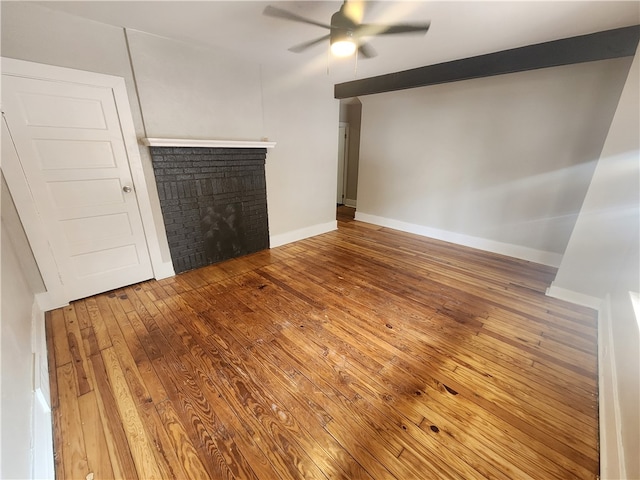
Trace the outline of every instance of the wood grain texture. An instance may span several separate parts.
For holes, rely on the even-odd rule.
[[[155,458],[152,440],[148,435],[138,410],[134,396],[130,390],[117,355],[113,348],[109,348],[102,351],[103,360],[111,386],[112,385],[117,408],[124,427],[127,440],[139,477],[145,479],[162,479],[162,464]]]
[[[88,470],[94,474],[94,478],[107,479],[115,478],[112,465],[100,416],[95,414],[98,410],[98,406],[94,390],[86,394],[79,397],[79,402],[80,412],[87,456]]]
[[[87,461],[87,453],[80,412],[78,394],[76,385],[75,371],[70,362],[57,367],[58,392],[60,397],[59,417],[60,421],[61,437],[64,443],[62,447],[62,461],[67,478],[84,478],[89,472]]]
[[[341,212],[337,231],[157,281],[149,281],[72,303],[69,307],[47,313],[46,324],[52,391],[57,478],[84,478],[93,471],[95,478],[336,479],[594,479],[598,476],[597,327],[595,312],[544,296],[556,269],[357,222],[347,210]]]

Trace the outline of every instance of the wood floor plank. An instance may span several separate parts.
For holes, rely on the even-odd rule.
[[[96,396],[98,411],[93,411],[94,415],[98,415],[103,428],[108,452],[115,478],[128,479],[138,479],[138,475],[124,428],[123,421],[117,406],[114,392],[108,378],[106,367],[100,354],[90,356],[89,360],[96,383]]]
[[[174,407],[186,432],[190,442],[198,453],[200,459],[209,476],[215,478],[225,478],[220,464],[214,460],[211,455],[206,455],[203,450],[203,446],[212,442],[211,436],[207,429],[203,420],[198,415],[196,410],[198,400],[193,399],[181,391],[182,382],[192,383],[192,378],[176,378],[176,371],[183,372],[181,361],[170,354],[165,357],[160,357],[154,360],[154,367],[160,376],[168,395],[168,399]]]
[[[178,454],[153,403],[149,402],[138,406],[138,411],[145,428],[151,444],[154,448],[153,452],[156,458],[156,462],[160,470],[161,475],[163,479],[170,479],[179,480],[185,478],[190,478],[188,473],[184,470],[182,462],[178,459]]]
[[[248,423],[243,421],[235,409],[237,405],[232,399],[227,400],[219,386],[218,375],[213,374],[212,365],[208,356],[204,350],[198,349],[194,354],[186,358],[186,367],[196,380],[202,390],[210,393],[208,396],[211,400],[214,409],[221,422],[234,433],[234,439],[238,449],[246,459],[254,473],[261,479],[280,478],[295,478],[284,465],[282,459],[277,453],[277,449],[266,446],[258,430],[251,428]]]
[[[75,312],[76,317],[78,321],[79,329],[82,330],[91,327],[91,320],[88,313],[86,303],[82,301],[78,301],[73,303],[73,309]]]
[[[94,478],[105,479],[111,479],[115,478],[111,461],[102,424],[99,416],[94,414],[98,410],[98,406],[95,392],[93,390],[79,397],[78,400],[87,456],[88,472],[94,474]]]
[[[214,397],[217,392],[210,390],[207,382],[202,380],[207,376],[202,370],[194,369],[193,377],[185,365],[189,364],[190,358],[181,358],[181,370],[176,369],[174,373],[183,381],[182,395],[189,398],[193,409],[202,423],[203,431],[199,434],[202,440],[202,447],[209,457],[216,461],[218,467],[227,478],[237,476],[242,478],[253,479],[257,478],[251,466],[243,455],[235,442],[235,433],[229,430],[216,413],[213,407],[206,399],[204,392],[212,393],[208,397]]]
[[[73,357],[70,350],[67,336],[63,309],[57,309],[50,312],[50,330],[53,335],[53,341],[56,367],[60,367],[71,362]]]
[[[127,314],[126,318],[121,316],[120,325],[122,333],[128,346],[141,378],[151,398],[155,402],[160,402],[167,398],[167,394],[157,374],[153,368],[152,363],[147,350],[142,344],[138,336],[131,325],[140,319],[135,311]]]
[[[118,358],[122,368],[122,372],[132,394],[137,404],[145,403],[153,400],[152,399],[140,372],[135,362],[133,355],[127,344],[118,321],[127,318],[126,314],[118,309],[112,310],[108,298],[104,295],[100,295],[96,297],[99,313],[99,317],[98,321],[104,324],[112,346],[108,348],[113,350]],[[103,349],[101,352],[104,360],[104,352],[109,349]]]
[[[97,297],[91,297],[81,301],[85,303],[98,348],[99,351],[111,347],[111,339],[108,332],[106,323],[102,319],[98,305],[96,301]]]
[[[156,408],[170,440],[174,451],[186,476],[195,480],[206,480],[210,478],[208,473],[199,457],[198,452],[188,437],[181,422],[170,401],[165,401],[156,405]]]
[[[72,364],[75,370],[75,374],[79,396],[89,392],[93,389],[93,382],[91,378],[90,370],[87,364],[87,357],[82,344],[83,340],[77,315],[74,307],[69,306],[63,309],[69,349],[72,359]]]
[[[88,357],[98,354],[100,350],[96,339],[94,331],[92,326],[90,326],[81,330],[81,335],[83,343],[83,348],[86,355]]]
[[[84,478],[89,473],[82,422],[78,400],[77,383],[75,376],[75,371],[72,364],[68,362],[57,368],[57,380],[59,389],[60,401],[59,411],[62,431],[65,432],[62,461],[65,474],[70,478]]]
[[[147,331],[147,335],[151,337],[159,347],[166,347],[167,345],[174,351],[177,356],[183,355],[186,351],[177,337],[175,332],[170,328],[162,328],[167,321],[168,321],[155,304],[153,299],[149,297],[151,290],[134,288],[125,290],[129,293],[129,298],[136,306],[135,312],[139,315]],[[157,297],[156,301],[160,301],[167,298],[167,294],[165,293]],[[155,292],[165,291],[157,285],[153,290]],[[148,352],[149,358],[153,360],[154,352]]]
[[[256,480],[323,479],[401,480],[417,478],[498,479],[596,479],[598,474],[597,319],[595,311],[546,297],[545,292],[557,272],[554,268],[354,221],[343,213],[336,231],[164,279],[137,284],[79,301],[45,314],[52,395],[56,476],[60,478],[150,478],[243,479]]]
[[[163,479],[162,470],[153,454],[153,448],[136,407],[135,397],[129,389],[124,373],[118,359],[118,355],[112,347],[101,351],[103,361],[105,365],[109,381],[113,388],[114,398],[124,427],[132,457],[139,477],[145,479]]]

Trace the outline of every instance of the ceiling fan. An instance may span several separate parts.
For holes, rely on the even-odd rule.
[[[368,58],[376,56],[376,52],[370,45],[363,41],[363,38],[372,36],[398,34],[425,34],[430,26],[430,22],[416,23],[404,23],[388,25],[359,23],[357,16],[350,7],[352,5],[345,1],[338,11],[333,14],[329,24],[324,23],[303,17],[289,11],[272,6],[267,6],[264,11],[264,15],[318,26],[330,30],[330,33],[316,39],[301,43],[290,48],[291,52],[299,53],[326,40],[330,40],[331,52],[337,56],[349,56],[357,50],[363,57]]]

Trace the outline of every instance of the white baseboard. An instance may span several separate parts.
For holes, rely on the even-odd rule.
[[[45,324],[45,315],[35,299],[32,308],[32,327],[31,331],[32,335],[33,369],[33,389],[40,401],[46,409],[51,410],[51,404],[48,367],[48,365]]]
[[[344,199],[344,205],[348,207],[355,208],[357,208],[357,200],[351,199]]]
[[[36,294],[36,301],[40,310],[44,312],[49,311],[69,305],[69,299],[70,297],[64,287],[60,287],[62,288],[54,289]],[[154,278],[157,280],[174,276],[175,274],[174,268],[172,262],[165,262],[153,266]]]
[[[54,466],[54,456],[51,411],[51,404],[45,324],[45,315],[38,302],[34,299],[32,311],[32,344],[33,374],[32,423],[32,443],[31,468],[32,478],[43,479],[54,479],[55,475]]]
[[[281,234],[273,235],[270,236],[270,248],[273,248],[300,240],[325,233],[336,230],[337,228],[337,222],[336,220],[322,224],[318,224]]]
[[[66,293],[62,291],[48,291],[36,294],[36,301],[40,310],[44,312],[56,309],[62,307],[67,306],[69,303],[67,299]]]
[[[626,478],[626,471],[624,451],[621,430],[621,411],[618,396],[618,388],[617,371],[615,358],[612,325],[611,300],[608,294],[601,303],[598,313],[598,335],[599,409],[600,479],[605,480],[610,480]]]
[[[154,277],[157,281],[158,280],[175,276],[175,271],[173,265],[171,261],[165,262],[155,265],[153,265]]]
[[[546,293],[547,296],[570,302],[579,305],[584,306],[598,310],[600,309],[603,303],[602,299],[577,292],[553,285],[556,282],[552,282]]]
[[[559,267],[562,255],[557,253],[542,251],[526,247],[458,233],[410,223],[388,218],[363,213],[356,211],[355,216],[356,220],[423,236],[478,249],[555,267]]]

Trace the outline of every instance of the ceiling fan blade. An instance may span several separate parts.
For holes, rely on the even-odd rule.
[[[359,45],[358,50],[361,55],[365,58],[371,58],[377,56],[377,52],[370,45],[366,43],[363,43]]]
[[[292,47],[287,50],[296,53],[300,53],[305,50],[317,44],[327,40],[331,37],[328,33],[327,35],[320,37],[316,39],[299,44]]]
[[[369,36],[395,34],[423,34],[427,32],[430,26],[429,22],[418,24],[396,24],[392,25],[370,24],[363,24],[359,25],[355,33],[358,36]]]
[[[366,5],[364,0],[350,0],[344,4],[344,13],[350,20],[356,24],[359,24],[362,20],[364,16]]]
[[[331,29],[331,26],[323,23],[317,22],[313,20],[302,17],[298,15],[282,9],[275,7],[271,6],[267,6],[263,11],[263,15],[269,16],[271,17],[284,19],[313,25],[328,29]]]

